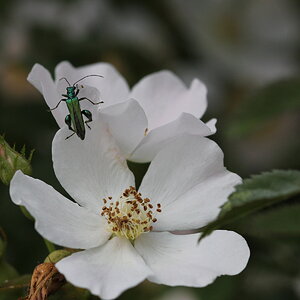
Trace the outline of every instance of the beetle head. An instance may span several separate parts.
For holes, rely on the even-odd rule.
[[[70,86],[66,88],[67,91],[67,95],[71,98],[75,97],[75,93],[76,87],[74,86]]]

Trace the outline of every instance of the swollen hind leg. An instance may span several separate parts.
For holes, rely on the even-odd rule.
[[[90,130],[91,128],[88,123],[92,122],[92,113],[88,110],[82,110],[82,111],[81,113],[89,120],[85,121],[85,123]]]
[[[70,114],[65,117],[65,122],[68,127],[69,131],[70,130],[74,132],[69,136],[65,138],[66,140],[71,137],[75,134],[75,132],[71,125],[71,118]]]
[[[69,129],[69,130],[74,131],[72,127],[71,126],[71,117],[69,113],[65,118],[65,122]]]

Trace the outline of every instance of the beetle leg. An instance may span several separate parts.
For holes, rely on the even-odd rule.
[[[69,130],[74,131],[74,130],[71,126],[71,117],[69,113],[65,118],[65,122],[69,129]]]
[[[70,117],[70,115],[66,115],[65,119],[65,123],[67,124],[69,129],[72,131],[73,131],[73,133],[65,138],[66,140],[68,139],[75,134],[75,130],[73,129],[71,125],[72,125],[71,115]]]
[[[82,97],[84,98],[80,98],[79,101],[86,100],[87,100],[94,105],[97,105],[105,102],[102,101],[98,102],[94,102],[86,97]]]
[[[91,122],[92,122],[92,113],[88,110],[82,110],[81,113],[89,120],[85,121],[85,123],[90,130],[92,128],[87,124]]]
[[[65,140],[69,139],[71,137],[76,133],[74,131],[73,133],[65,138]]]
[[[71,117],[69,113],[65,118],[65,122],[67,125],[69,130],[73,131],[73,133],[69,136],[68,136],[64,139],[66,140],[73,136],[75,133],[74,129],[71,127]]]
[[[58,103],[54,108],[50,108],[49,111],[55,110],[57,107],[58,109],[58,107],[62,101],[66,101],[66,99],[61,99]]]

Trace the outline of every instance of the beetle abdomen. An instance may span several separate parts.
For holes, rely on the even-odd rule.
[[[85,137],[85,129],[84,122],[81,111],[80,105],[77,97],[65,101],[67,102],[68,109],[70,113],[72,124],[73,128],[77,135],[77,136],[83,140]]]

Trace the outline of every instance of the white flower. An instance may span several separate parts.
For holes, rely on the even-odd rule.
[[[216,132],[214,119],[205,124],[200,120],[207,107],[206,88],[199,80],[194,79],[189,89],[172,73],[168,71],[158,72],[145,77],[130,90],[125,80],[110,64],[100,63],[78,68],[75,68],[67,62],[62,62],[55,68],[55,82],[49,73],[42,65],[36,64],[27,78],[43,95],[50,108],[54,108],[65,93],[66,81],[58,79],[65,77],[71,84],[86,75],[96,74],[104,76],[104,78],[90,77],[81,82],[79,97],[87,97],[98,102],[100,98],[105,103],[100,106],[99,114],[87,100],[81,102],[82,107],[92,111],[94,119],[98,117],[108,122],[110,132],[116,139],[123,155],[130,160],[140,162],[151,161],[157,152],[165,146],[171,139],[186,133],[207,136]],[[66,105],[62,102],[59,107],[52,112],[58,124],[61,128],[65,126],[65,118],[68,113]]]
[[[83,250],[63,259],[56,264],[59,271],[64,274],[67,280],[77,286],[89,289],[92,293],[104,299],[113,299],[125,290],[136,285],[145,279],[156,283],[174,286],[179,285],[197,287],[202,287],[212,282],[216,277],[224,274],[233,275],[242,271],[246,266],[249,256],[249,249],[245,240],[239,235],[231,231],[217,230],[198,244],[200,234],[176,235],[168,231],[197,229],[205,225],[217,216],[219,209],[240,179],[237,175],[226,170],[223,164],[223,152],[212,140],[189,135],[175,139],[154,157],[137,193],[134,188],[134,178],[112,137],[107,130],[106,125],[99,120],[94,122],[93,130],[87,132],[86,140],[75,139],[64,140],[69,130],[65,128],[58,131],[53,142],[53,162],[56,175],[63,187],[77,203],[72,202],[41,181],[25,175],[18,171],[11,182],[10,193],[14,203],[25,206],[36,220],[35,227],[41,235],[59,245]]]
[[[200,57],[202,70],[206,66],[210,72],[215,72],[216,80],[222,74],[228,78],[232,78],[242,85],[262,85],[280,78],[295,76],[298,72],[297,63],[298,51],[297,44],[299,40],[299,22],[298,9],[293,1],[281,0],[266,1],[256,0],[246,1],[242,7],[239,0],[229,0],[225,1],[215,0],[200,1],[196,0],[190,0],[188,7],[182,0],[172,0],[168,2],[170,12],[176,19],[186,34],[186,39],[193,51],[194,55]]]

